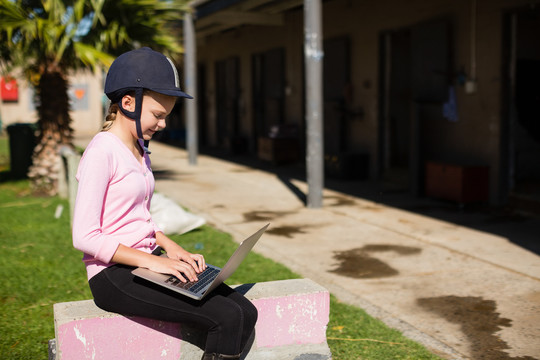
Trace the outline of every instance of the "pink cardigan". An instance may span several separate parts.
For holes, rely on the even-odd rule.
[[[86,149],[81,159],[76,177],[79,183],[74,212],[72,237],[74,247],[84,253],[83,259],[89,279],[105,268],[113,264],[111,260],[120,244],[150,253],[156,248],[155,232],[162,231],[153,223],[149,209],[155,183],[150,166],[150,160],[147,154],[140,163],[125,145],[112,133],[100,132],[92,140]]]

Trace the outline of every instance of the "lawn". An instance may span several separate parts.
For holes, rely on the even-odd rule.
[[[47,340],[54,338],[53,303],[89,299],[91,294],[87,285],[85,270],[81,260],[82,254],[72,247],[71,239],[68,201],[55,197],[37,197],[32,194],[27,180],[10,181],[6,137],[0,137],[0,245],[2,252],[0,259],[0,353],[2,359],[47,359]],[[404,337],[397,331],[389,328],[379,321],[367,315],[363,310],[340,302],[332,295],[330,317],[327,334],[329,345],[335,360],[359,359],[439,359],[420,345]],[[218,265],[223,265],[236,246],[230,235],[205,225],[200,229],[181,236],[171,236],[188,250],[204,253],[208,261]],[[252,252],[242,265],[226,283],[237,284],[295,278],[300,277],[283,266]]]

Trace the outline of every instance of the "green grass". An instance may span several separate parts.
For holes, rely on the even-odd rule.
[[[72,247],[70,230],[68,202],[56,197],[49,198],[35,197],[31,193],[28,181],[0,181],[0,307],[0,353],[2,359],[47,359],[47,340],[54,338],[53,303],[88,299],[92,296],[87,285],[85,269],[81,261],[82,254]],[[405,338],[397,331],[389,328],[379,321],[370,317],[361,309],[341,303],[332,295],[330,317],[327,334],[334,360],[361,359],[439,359],[421,346]],[[181,236],[171,236],[188,250],[203,253],[208,261],[221,266],[236,246],[230,235],[207,226],[200,229]],[[226,283],[237,284],[295,278],[300,277],[285,267],[252,252],[243,264]],[[0,174],[10,168],[5,163],[6,140],[0,136]],[[59,219],[54,216],[59,206],[63,206],[63,211]],[[1,179],[10,179],[2,175]]]

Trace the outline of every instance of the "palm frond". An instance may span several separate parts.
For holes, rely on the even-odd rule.
[[[98,50],[95,47],[78,42],[74,44],[74,49],[77,57],[85,64],[90,67],[96,68],[99,64],[101,67],[108,68],[112,63],[115,57],[113,56]]]

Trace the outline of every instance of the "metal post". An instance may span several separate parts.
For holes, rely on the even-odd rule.
[[[310,208],[320,208],[322,205],[322,194],[324,178],[323,147],[323,126],[322,65],[324,55],[322,49],[322,23],[321,0],[304,0],[304,13],[305,29],[304,52],[306,71],[306,134],[307,142],[306,157],[307,179],[308,184],[307,205]]]
[[[184,35],[184,47],[185,51],[184,56],[184,73],[186,93],[196,98],[192,100],[185,100],[187,132],[187,147],[189,163],[191,165],[197,165],[198,146],[197,111],[196,94],[197,96],[196,71],[195,67],[196,59],[196,55],[195,36],[193,20],[191,12],[189,11],[185,13],[183,25]]]

